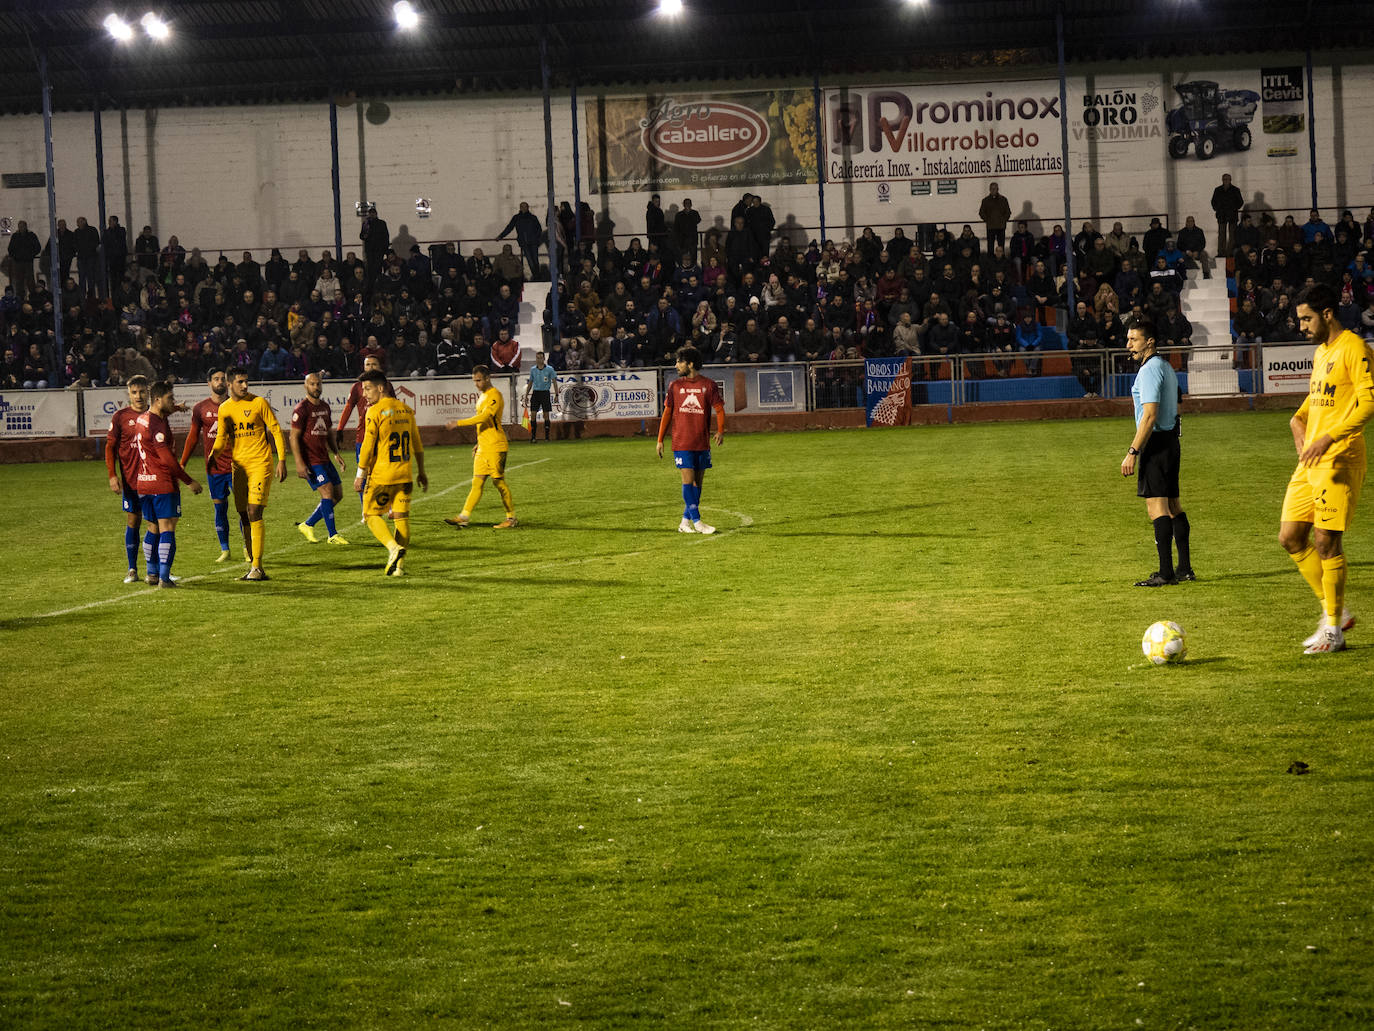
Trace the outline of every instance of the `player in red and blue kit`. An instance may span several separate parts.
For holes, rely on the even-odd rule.
[[[162,380],[151,387],[151,406],[136,421],[134,445],[137,456],[136,486],[140,497],[143,518],[158,531],[155,548],[150,546],[145,537],[145,554],[148,564],[147,583],[165,588],[173,588],[178,586],[170,575],[176,549],[175,528],[182,511],[178,481],[187,483],[195,495],[202,492],[201,484],[188,475],[177,459],[172,447],[172,433],[167,418],[176,407],[172,384]]]
[[[139,416],[148,410],[148,379],[139,375],[131,378],[126,386],[130,404],[113,414],[106,439],[105,456],[110,489],[121,496],[126,519],[124,538],[127,561],[127,573],[123,582],[129,584],[138,582],[137,563],[139,548],[138,532],[142,521],[141,507],[134,481],[137,457],[134,447],[135,424]],[[155,537],[154,528],[149,526],[146,537]],[[145,553],[150,542],[145,537]],[[116,461],[120,468],[116,472]]]
[[[684,346],[676,352],[676,368],[679,376],[668,385],[657,441],[657,455],[662,458],[664,438],[671,424],[674,459],[681,476],[684,511],[678,530],[683,533],[713,534],[716,529],[702,521],[699,508],[705,471],[712,466],[710,449],[709,414],[713,408],[716,414],[715,444],[722,444],[725,427],[724,402],[716,382],[700,374],[701,354],[694,346]]]
[[[198,442],[203,441],[203,450],[206,457],[207,484],[214,509],[214,524],[221,551],[217,563],[229,560],[229,536],[228,499],[232,484],[232,461],[230,452],[226,449],[212,459],[210,455],[217,431],[219,406],[228,398],[227,376],[223,370],[211,370],[206,378],[212,395],[197,403],[192,410],[191,426],[183,447],[180,463],[184,466],[188,463]]]
[[[313,527],[321,520],[325,522],[329,543],[339,545],[350,543],[337,532],[335,521],[335,506],[341,499],[341,479],[330,455],[337,457],[340,468],[346,468],[345,460],[339,451],[338,440],[333,425],[330,405],[322,399],[322,381],[318,373],[311,373],[303,380],[307,397],[293,409],[290,430],[290,444],[295,460],[298,477],[306,480],[319,495],[319,504],[305,521],[295,525],[310,543],[319,542]]]

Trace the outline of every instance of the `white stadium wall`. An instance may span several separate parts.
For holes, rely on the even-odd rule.
[[[328,106],[322,103],[174,109],[103,114],[106,209],[130,227],[131,240],[143,224],[205,250],[333,245]],[[1192,212],[1211,233],[1209,195],[1223,172],[1230,172],[1249,202],[1276,208],[1307,208],[1311,191],[1304,103],[1288,107],[1303,118],[1302,132],[1265,133],[1265,102],[1253,115],[1253,146],[1244,154],[1224,149],[1210,160],[1168,157],[1163,121],[1177,83],[1210,78],[1228,89],[1260,90],[1260,71],[1299,67],[1300,57],[1282,55],[1225,66],[1122,63],[1100,68],[1075,67],[1069,82],[1068,108],[1074,221],[1168,212],[1175,221]],[[428,240],[493,238],[522,199],[543,217],[546,193],[543,112],[540,96],[480,96],[388,100],[389,115],[379,125],[362,118],[353,104],[338,109],[345,249],[358,246],[354,208],[365,175],[367,193],[398,236]],[[953,172],[916,163],[930,154],[910,154],[910,166],[889,179],[826,183],[825,212],[828,226],[973,222],[989,181],[997,180],[1014,208],[1050,221],[1063,215],[1062,180],[1058,174]],[[1374,66],[1324,64],[1314,70],[1317,188],[1328,219],[1339,205],[1374,204]],[[93,115],[64,113],[54,116],[55,181],[59,216],[97,218]],[[35,172],[44,168],[42,121],[37,115],[0,117],[0,172]],[[798,238],[814,236],[820,210],[815,184],[760,186],[780,225],[795,223]],[[851,93],[902,90],[913,100],[1014,94],[1008,82],[890,81],[844,87]],[[617,235],[642,232],[646,192],[615,192],[588,197],[589,171],[585,143],[581,168],[584,198],[615,221]],[[565,92],[554,97],[552,125],[558,198],[572,200],[571,101]],[[689,195],[703,215],[703,228],[726,218],[741,189],[661,189],[669,215]],[[46,239],[46,195],[42,189],[0,189],[0,216],[26,220]],[[1014,81],[1034,94],[1057,97],[1057,80],[1039,69]],[[1059,155],[1058,120],[1047,119],[1041,149]],[[420,221],[413,207],[418,196],[431,199],[433,216]],[[829,159],[834,127],[827,125],[824,144]],[[1292,128],[1294,121],[1275,115],[1272,126]],[[928,196],[913,193],[921,179],[930,182]],[[830,84],[823,90],[829,103],[840,88]],[[582,112],[596,95],[582,93]]]

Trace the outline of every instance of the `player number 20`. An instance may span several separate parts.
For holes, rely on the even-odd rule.
[[[410,431],[392,432],[389,437],[389,458],[391,463],[407,462],[411,459],[410,446]]]

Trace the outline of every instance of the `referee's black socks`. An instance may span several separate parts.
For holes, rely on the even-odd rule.
[[[1191,570],[1190,552],[1189,543],[1190,526],[1186,513],[1180,512],[1172,521],[1173,526],[1172,531],[1178,554],[1178,569],[1184,571]]]
[[[1174,519],[1166,514],[1152,520],[1159,561],[1159,573],[1166,580],[1175,580],[1173,557]]]

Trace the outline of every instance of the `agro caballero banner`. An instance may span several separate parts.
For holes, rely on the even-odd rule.
[[[632,97],[600,97],[585,104],[589,185],[592,192],[623,192],[717,188],[740,188],[816,182],[815,108],[810,88],[772,91],[675,94]]]

